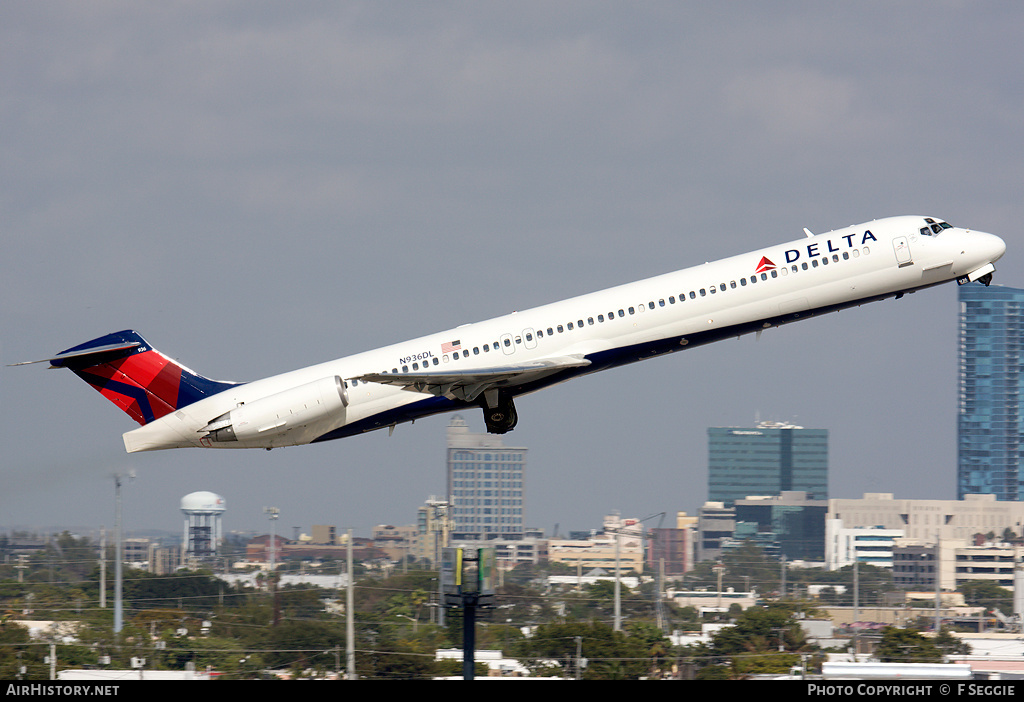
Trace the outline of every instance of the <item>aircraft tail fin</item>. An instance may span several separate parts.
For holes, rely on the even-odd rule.
[[[51,368],[68,368],[142,425],[146,424],[194,402],[232,387],[235,383],[210,380],[190,370],[156,350],[137,331],[125,330],[109,334],[68,349],[48,359]]]

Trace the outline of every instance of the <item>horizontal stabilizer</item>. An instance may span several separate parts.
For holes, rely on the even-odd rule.
[[[67,361],[74,359],[78,361],[89,361],[88,357],[98,357],[103,354],[111,352],[128,350],[140,346],[142,342],[133,341],[129,342],[72,350],[47,358],[10,364],[10,366],[19,366],[45,362],[49,362],[52,368],[58,368],[65,367]]]

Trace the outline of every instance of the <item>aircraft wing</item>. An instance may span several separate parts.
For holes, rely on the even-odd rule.
[[[450,397],[471,403],[486,391],[510,385],[517,385],[544,377],[565,369],[588,366],[591,362],[580,355],[570,355],[535,360],[522,363],[484,369],[460,371],[425,371],[409,373],[371,373],[355,377],[358,381],[386,384],[399,387],[410,391]]]

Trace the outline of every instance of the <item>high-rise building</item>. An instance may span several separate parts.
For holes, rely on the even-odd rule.
[[[1024,476],[1020,473],[1024,416],[1021,412],[1022,383],[1021,358],[1024,345],[1024,290],[992,285],[967,284],[959,287],[959,384],[957,496],[961,499],[968,494],[995,494],[998,500],[1024,500]]]
[[[793,425],[770,422],[762,422],[753,428],[717,427],[708,429],[709,445],[708,500],[731,506],[736,500],[752,496],[774,496],[786,491],[807,492],[808,499],[823,500],[828,498],[828,431],[824,429],[808,429]]]
[[[518,539],[523,537],[524,485],[527,448],[505,446],[497,435],[471,433],[465,421],[460,415],[454,415],[447,431],[448,454],[447,467],[447,482],[452,524],[451,539],[458,540]]]
[[[799,491],[783,491],[780,495],[736,499],[734,506],[738,533],[742,524],[750,524],[752,533],[760,535],[777,548],[777,552],[791,560],[823,561],[825,556],[825,525],[829,501],[810,499],[806,493]]]

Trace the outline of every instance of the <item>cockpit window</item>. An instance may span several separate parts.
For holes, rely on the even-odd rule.
[[[934,234],[940,234],[943,229],[951,229],[953,226],[943,221],[937,221],[931,218],[925,218],[926,226],[920,229],[920,233],[925,236],[931,236]]]

